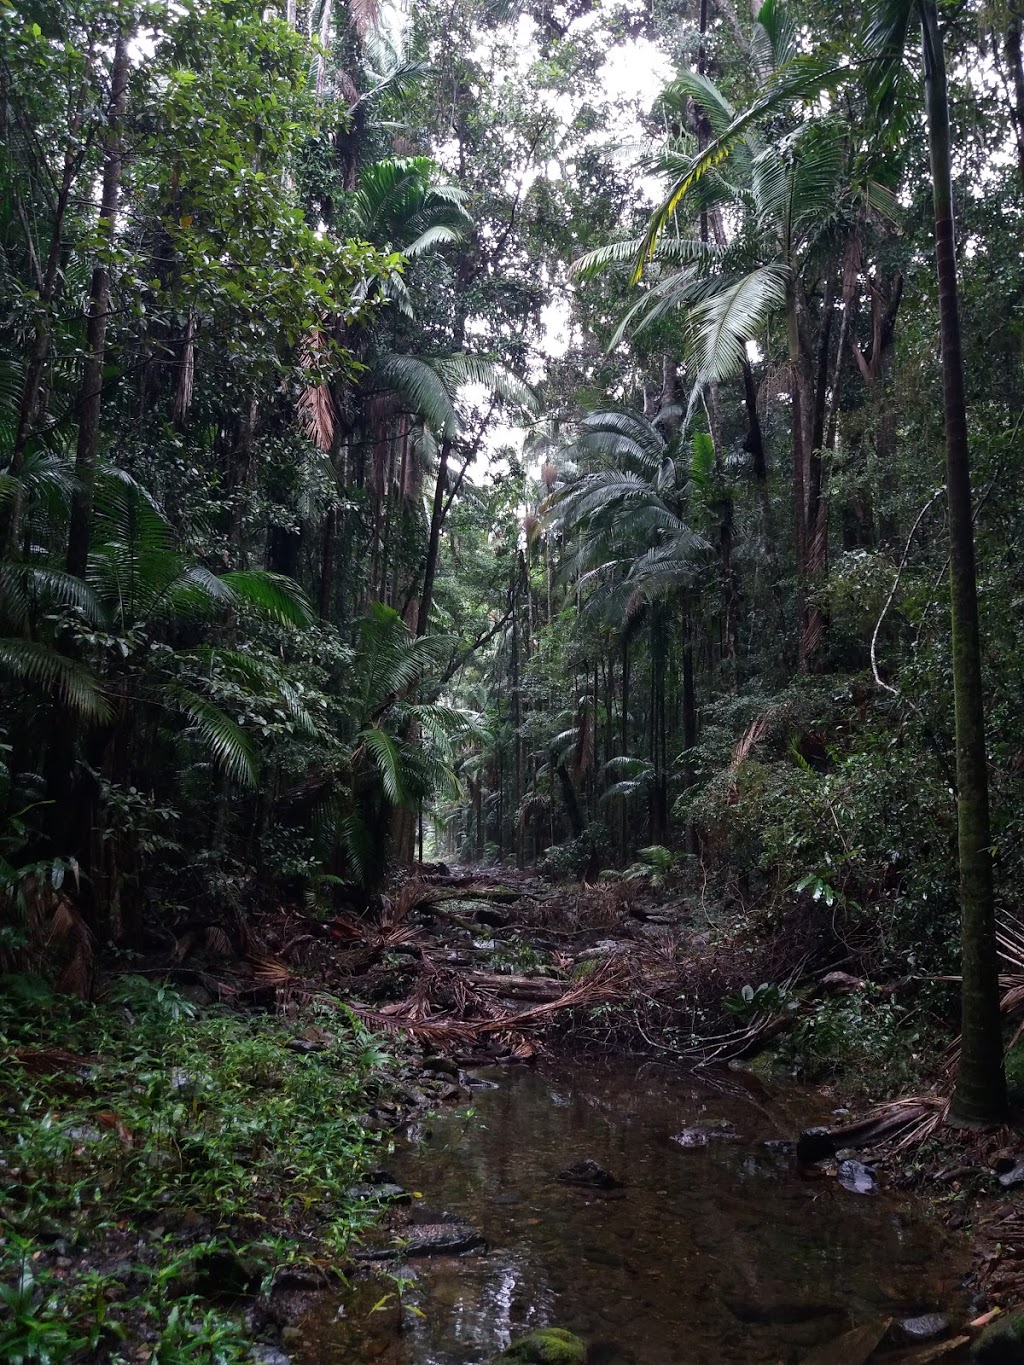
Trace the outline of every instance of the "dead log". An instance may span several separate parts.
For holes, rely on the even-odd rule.
[[[807,1130],[798,1139],[796,1153],[798,1161],[804,1164],[811,1164],[835,1156],[839,1150],[861,1149],[878,1145],[924,1119],[934,1111],[927,1105],[909,1104],[883,1114],[867,1118],[855,1124],[837,1128],[815,1128]]]
[[[478,972],[467,972],[464,977],[473,987],[494,992],[508,998],[547,1002],[560,998],[567,991],[567,983],[539,977],[534,978],[496,973]]]

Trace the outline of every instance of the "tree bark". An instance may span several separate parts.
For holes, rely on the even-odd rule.
[[[423,591],[420,601],[416,631],[417,637],[426,635],[439,554],[440,540],[445,507],[445,495],[450,447],[450,440],[444,439],[441,444],[438,460],[438,466],[424,574]]]
[[[111,280],[106,263],[100,258],[92,272],[86,342],[86,356],[83,367],[76,458],[77,488],[72,501],[67,554],[67,572],[81,577],[85,575],[92,521],[95,469],[98,452],[107,325],[110,306]],[[122,162],[121,122],[127,97],[129,74],[129,33],[123,30],[117,36],[111,72],[111,87],[104,147],[100,215],[100,226],[105,245],[113,245],[119,204]]]
[[[1022,15],[1024,11],[1024,0],[1007,0],[1008,15],[1004,38],[1004,55],[1009,67],[1013,86],[1013,97],[1011,105],[1011,118],[1013,122],[1017,146],[1019,178],[1024,187],[1024,61],[1022,57]]]
[[[953,671],[957,761],[957,796],[962,938],[962,1047],[950,1118],[968,1125],[994,1124],[1006,1119],[1007,1107],[1000,1014],[979,621],[964,375],[955,252],[948,101],[945,62],[935,0],[918,0],[923,43],[926,107],[933,188],[947,466]]]

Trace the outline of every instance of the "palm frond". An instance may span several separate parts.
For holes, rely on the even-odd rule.
[[[710,268],[721,260],[722,250],[713,244],[705,243],[698,238],[665,236],[658,240],[651,259],[658,262],[683,265],[695,263]],[[571,273],[581,279],[591,279],[609,266],[633,262],[643,243],[643,238],[629,238],[608,244],[585,254],[572,264]]]
[[[209,752],[213,760],[229,780],[243,786],[252,787],[257,786],[257,757],[250,739],[234,719],[209,700],[186,688],[174,685],[165,689],[165,695],[190,722],[190,728]]]
[[[884,118],[891,112],[897,83],[905,60],[910,27],[914,17],[914,0],[875,0],[867,9],[867,21],[864,32],[864,49],[870,61],[865,80],[869,100],[873,108]]]
[[[787,273],[783,267],[771,265],[753,271],[693,310],[691,317],[692,346],[701,383],[726,379],[740,372],[746,353],[746,343],[759,335],[771,314],[786,303]]]
[[[735,109],[710,78],[692,70],[682,70],[666,87],[659,98],[658,105],[670,113],[686,116],[688,104],[691,100],[700,106],[707,118],[714,136],[721,135],[731,126],[736,116]]]
[[[363,730],[359,735],[360,742],[370,756],[379,775],[385,795],[391,804],[397,806],[403,804],[406,798],[402,757],[396,742],[383,728],[372,726]]]
[[[684,198],[700,179],[726,160],[740,141],[766,116],[781,107],[818,96],[851,78],[851,69],[846,58],[826,48],[814,54],[796,57],[774,74],[766,90],[718,136],[693,158],[652,215],[634,264],[632,279],[634,283],[639,281],[656,245]]]
[[[0,669],[10,676],[31,684],[59,698],[67,708],[86,721],[101,722],[110,716],[110,706],[101,693],[99,679],[80,661],[69,658],[43,643],[16,638],[0,639]]]
[[[316,617],[313,608],[300,586],[288,576],[264,570],[230,571],[220,576],[220,583],[233,592],[237,601],[243,602],[276,620],[281,624],[302,627],[310,626]]]

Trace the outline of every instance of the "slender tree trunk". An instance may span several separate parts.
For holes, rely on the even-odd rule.
[[[437,475],[424,574],[423,592],[420,601],[416,632],[417,637],[426,635],[440,548],[440,540],[444,513],[450,443],[447,439],[442,442],[439,453]]]
[[[95,469],[98,452],[107,325],[110,306],[111,280],[106,263],[99,260],[92,273],[86,343],[86,356],[83,367],[76,458],[77,489],[72,501],[67,556],[67,572],[81,577],[85,575],[92,521]],[[100,227],[104,243],[113,245],[119,202],[122,164],[121,125],[127,94],[129,75],[129,32],[119,32],[116,42],[111,72],[111,88],[104,148],[100,216]]]
[[[1017,146],[1019,178],[1024,187],[1024,61],[1022,57],[1022,18],[1024,14],[1024,0],[1007,0],[1008,15],[1004,37],[1004,55],[1009,66],[1013,89],[1013,98],[1011,106],[1011,117],[1013,122]]]
[[[958,833],[962,930],[962,1048],[950,1117],[968,1125],[994,1124],[1006,1119],[1007,1109],[1000,1015],[983,694],[965,392],[954,237],[948,101],[944,52],[938,26],[936,0],[918,0],[923,40],[926,106],[933,188],[947,458],[954,700],[956,729]]]

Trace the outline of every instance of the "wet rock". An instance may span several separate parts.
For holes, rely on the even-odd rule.
[[[1004,1188],[1009,1189],[1024,1184],[1024,1161],[1019,1161],[1009,1169],[998,1176],[999,1184]]]
[[[835,1144],[829,1130],[823,1127],[812,1127],[801,1133],[796,1143],[796,1154],[798,1162],[802,1164],[813,1164],[835,1156],[836,1150]]]
[[[558,1173],[557,1179],[564,1183],[598,1189],[614,1189],[621,1188],[623,1183],[612,1175],[595,1161],[588,1158],[568,1166]]]
[[[102,1132],[92,1125],[84,1124],[67,1128],[64,1133],[72,1142],[92,1144],[102,1141]]]
[[[263,1344],[257,1344],[250,1349],[249,1359],[259,1365],[291,1365],[291,1358],[275,1346]]]
[[[398,1258],[414,1258],[432,1255],[458,1255],[482,1248],[485,1244],[484,1238],[477,1230],[467,1225],[458,1223],[421,1224],[408,1228],[402,1235],[400,1243],[386,1247],[364,1249],[356,1253],[357,1260],[386,1260]]]
[[[403,1250],[404,1256],[415,1257],[436,1254],[460,1254],[480,1248],[484,1245],[484,1238],[477,1230],[465,1224],[453,1223],[418,1225],[408,1230]]]
[[[727,1120],[720,1120],[688,1126],[672,1136],[671,1141],[684,1148],[703,1148],[713,1144],[736,1143],[742,1142],[743,1138]]]
[[[796,1142],[786,1139],[766,1139],[761,1142],[760,1147],[775,1156],[788,1158],[794,1156],[796,1149]]]
[[[422,1070],[427,1075],[442,1076],[458,1081],[460,1074],[460,1070],[457,1063],[447,1058],[439,1056],[423,1059]]]
[[[542,1328],[531,1332],[516,1341],[497,1358],[504,1365],[585,1365],[587,1354],[585,1344],[572,1333],[560,1328]]]
[[[278,1268],[274,1274],[272,1288],[272,1292],[320,1292],[332,1283],[332,1276],[323,1268],[311,1265],[286,1265]]]
[[[480,1076],[466,1073],[464,1077],[464,1082],[470,1089],[491,1090],[500,1089],[499,1083],[493,1080]]]
[[[861,1162],[851,1159],[840,1161],[837,1176],[840,1185],[851,1192],[859,1194],[868,1194],[873,1192],[877,1189],[878,1181],[872,1169]]]
[[[901,1319],[894,1325],[894,1333],[902,1342],[923,1343],[938,1339],[946,1335],[950,1329],[950,1322],[948,1318],[938,1313],[929,1313],[910,1318]]]
[[[411,1204],[411,1194],[398,1184],[386,1183],[374,1184],[366,1183],[350,1187],[349,1193],[352,1198],[366,1202],[401,1204]]]
[[[1018,1310],[1006,1314],[988,1325],[980,1337],[971,1348],[969,1359],[977,1365],[1020,1365],[1024,1360],[1024,1311]]]

